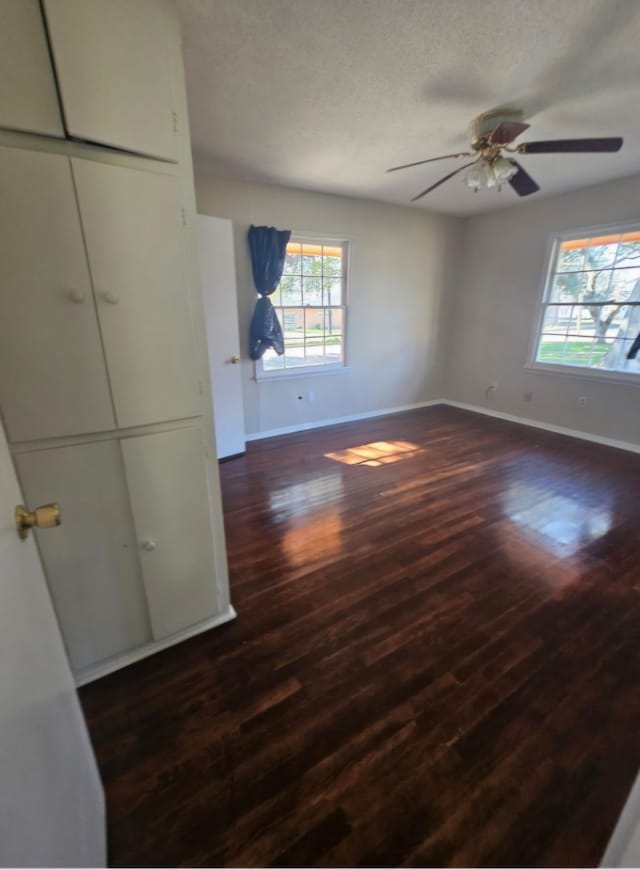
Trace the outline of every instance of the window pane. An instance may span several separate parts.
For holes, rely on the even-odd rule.
[[[321,306],[322,304],[322,279],[319,277],[303,277],[303,299],[304,305]]]
[[[619,236],[610,236],[606,237],[592,239],[586,258],[586,267],[598,269],[613,265],[618,249]]]
[[[554,277],[549,302],[574,302],[583,297],[587,287],[587,276],[583,273],[559,273]]]
[[[331,278],[324,281],[324,305],[342,305],[342,278]]]
[[[632,266],[640,261],[640,239],[628,240],[628,236],[637,236],[637,233],[623,236],[618,249],[616,260],[616,266]]]
[[[304,254],[302,258],[302,271],[304,275],[321,276],[322,272],[322,256]]]
[[[283,328],[285,344],[285,367],[287,368],[304,365],[304,308],[290,308],[283,311]]]
[[[282,304],[286,306],[302,306],[301,278],[296,276],[284,276],[280,282],[281,298]]]
[[[609,291],[612,280],[613,272],[609,269],[597,271],[588,271],[584,276],[586,283],[583,292],[583,298],[597,299],[599,301],[604,301],[610,299]]]
[[[605,339],[601,339],[591,335],[581,335],[569,334],[567,337],[564,350],[563,361],[564,365],[579,366],[590,366],[599,367],[607,353],[610,345]]]
[[[563,242],[560,247],[557,264],[557,271],[569,271],[580,270],[586,268],[585,262],[589,246],[589,239],[570,241]]]
[[[618,315],[617,320],[620,326],[620,336],[633,340],[640,334],[640,305],[628,305],[626,306],[621,306]]]
[[[343,309],[327,309],[324,314],[325,320],[325,355],[327,362],[334,363],[338,363],[342,361],[343,357]]]
[[[564,350],[565,340],[564,336],[553,335],[549,334],[543,334],[540,339],[536,358],[538,362],[552,363],[562,363],[564,360]]]
[[[284,356],[278,356],[273,349],[268,349],[262,357],[263,364],[263,368],[268,371],[281,369],[284,368]]]
[[[568,329],[571,318],[572,310],[572,306],[568,305],[548,305],[544,313],[542,331],[548,333],[564,336]]]
[[[640,268],[625,268],[614,272],[611,285],[611,290],[609,294],[609,299],[622,300],[626,300],[632,298],[640,303]]]
[[[287,246],[287,254],[285,258],[285,262],[283,274],[299,274],[301,270],[301,247],[300,243],[289,243]]]
[[[335,256],[327,256],[325,255],[323,259],[323,274],[327,277],[340,277],[342,274],[342,262],[341,257]]]
[[[306,332],[305,336],[306,344],[306,359],[307,365],[319,365],[324,364],[324,311],[321,309],[305,309],[305,316]]]

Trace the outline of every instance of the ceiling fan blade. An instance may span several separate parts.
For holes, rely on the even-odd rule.
[[[518,167],[518,171],[508,182],[518,195],[522,197],[530,195],[538,191],[540,187],[522,167],[517,161],[511,160]]]
[[[525,123],[512,121],[504,121],[494,129],[489,138],[490,144],[503,145],[509,144],[518,137],[522,133],[529,128],[530,125]]]
[[[518,153],[532,154],[537,153],[581,153],[614,152],[619,151],[623,143],[623,137],[611,137],[609,138],[593,138],[543,141],[522,143],[517,148]]]
[[[460,172],[478,161],[475,160],[467,163],[445,176],[437,182],[426,189],[416,196],[411,199],[411,202],[414,202],[421,198]]]
[[[464,153],[459,153],[441,156],[442,157],[433,158],[399,166],[393,167],[385,171],[388,173],[411,167],[445,159],[454,158],[461,158],[469,156],[473,156],[471,152],[466,152]]]

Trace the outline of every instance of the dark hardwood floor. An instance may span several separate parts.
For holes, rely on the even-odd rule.
[[[81,692],[108,799],[110,859],[113,865],[391,865],[596,866],[640,765],[640,457],[442,406],[251,443],[245,456],[221,466],[233,600],[239,619],[90,685]]]

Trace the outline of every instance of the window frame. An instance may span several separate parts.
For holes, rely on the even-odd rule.
[[[548,363],[537,360],[537,353],[547,304],[560,246],[564,241],[629,232],[640,232],[640,216],[638,219],[576,228],[554,232],[547,237],[545,263],[536,305],[537,309],[533,327],[530,335],[529,348],[524,368],[532,372],[582,378],[599,381],[622,384],[627,386],[640,387],[640,373],[626,372],[554,363]]]
[[[258,382],[270,381],[303,377],[313,377],[339,374],[348,370],[348,336],[350,281],[353,241],[347,238],[315,233],[291,231],[290,243],[305,243],[332,246],[340,245],[343,250],[342,291],[342,306],[309,306],[307,307],[325,310],[329,307],[339,307],[342,311],[343,320],[342,335],[342,362],[299,366],[279,369],[265,370],[262,357],[254,363],[254,379]],[[298,306],[275,306],[277,310],[281,307],[300,307]]]

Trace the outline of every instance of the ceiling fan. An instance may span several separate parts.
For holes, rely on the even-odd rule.
[[[621,137],[575,139],[526,142],[510,148],[511,143],[531,125],[522,122],[522,112],[497,110],[480,114],[471,123],[472,138],[471,151],[446,155],[391,168],[386,172],[392,172],[440,160],[470,157],[474,159],[446,175],[413,198],[412,202],[420,199],[454,176],[467,169],[465,179],[467,186],[476,192],[482,187],[500,189],[507,181],[521,198],[539,191],[540,187],[516,160],[503,154],[546,154],[618,152],[624,143]]]

